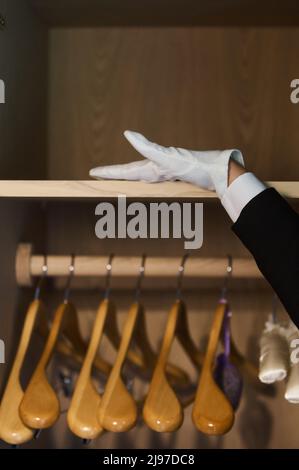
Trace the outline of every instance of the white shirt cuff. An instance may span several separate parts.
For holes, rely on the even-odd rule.
[[[225,191],[221,200],[221,202],[233,222],[236,222],[242,210],[249,202],[252,199],[267,188],[265,184],[258,179],[253,173],[247,172],[235,179],[228,187]]]

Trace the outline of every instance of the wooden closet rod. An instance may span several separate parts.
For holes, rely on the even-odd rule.
[[[32,277],[40,275],[44,261],[44,256],[32,253],[32,244],[20,244],[17,249],[16,262],[16,276],[18,284],[22,286],[28,286],[32,285]],[[195,278],[219,278],[224,277],[228,261],[226,257],[220,258],[203,258],[190,256],[186,264],[184,277]],[[154,257],[148,256],[146,264],[145,276],[156,278],[173,277],[177,275],[179,266],[181,261],[181,257]],[[106,273],[106,267],[108,256],[81,256],[79,255],[75,257],[75,268],[74,275],[84,277],[104,277]],[[113,262],[112,273],[112,277],[136,277],[140,266],[141,256],[119,256],[115,255]],[[261,274],[252,258],[233,258],[233,277],[247,279],[260,278]],[[59,277],[69,275],[70,255],[47,255],[48,276]]]

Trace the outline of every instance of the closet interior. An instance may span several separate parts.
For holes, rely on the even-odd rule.
[[[277,2],[269,8],[252,1],[252,9],[234,2],[159,2],[71,0],[1,0],[0,15],[4,19],[0,32],[0,78],[5,84],[5,103],[0,105],[0,206],[1,210],[0,337],[5,343],[5,363],[0,365],[0,389],[2,397],[14,361],[27,309],[33,299],[45,303],[47,320],[59,319],[58,305],[63,307],[79,324],[81,340],[86,346],[94,329],[95,319],[111,314],[110,300],[116,310],[114,332],[121,334],[115,344],[103,335],[100,352],[95,349],[94,376],[105,406],[99,407],[98,398],[87,391],[85,404],[94,402],[103,431],[79,436],[75,413],[68,412],[85,352],[70,353],[67,342],[58,342],[46,375],[59,396],[60,411],[53,405],[54,414],[45,418],[48,425],[39,433],[32,432],[23,447],[43,448],[88,447],[119,448],[256,448],[297,447],[299,407],[284,400],[284,382],[268,387],[258,381],[259,342],[265,322],[272,311],[273,293],[258,271],[250,255],[230,230],[230,221],[213,193],[179,182],[154,184],[88,180],[89,169],[100,165],[133,161],[140,158],[121,136],[125,129],[135,129],[160,144],[199,148],[241,148],[249,168],[288,197],[299,211],[299,183],[296,178],[298,163],[298,131],[299,107],[290,101],[290,82],[299,75],[298,6],[291,1]],[[100,200],[115,203],[119,194],[126,195],[128,201],[204,202],[203,246],[184,259],[184,239],[98,239],[95,234],[95,207]],[[224,318],[225,331],[230,331],[230,354],[241,373],[243,385],[239,407],[234,413],[231,406],[215,407],[209,401],[214,392],[205,388],[204,409],[198,413],[195,396],[201,368],[211,388],[214,383],[206,353],[212,326],[218,333],[218,343],[209,347],[211,361],[216,358],[216,345],[221,346],[221,325]],[[20,379],[22,389],[26,389],[43,351],[48,322],[41,322],[40,333],[34,332]],[[136,321],[146,325],[149,366],[142,369],[139,355],[125,343]],[[176,411],[176,421],[159,428],[152,420],[157,390]],[[219,433],[202,432],[205,425],[197,417],[226,407],[226,419]],[[163,341],[167,330],[183,319],[188,321],[189,355],[184,350],[184,335],[175,337],[169,351]],[[228,253],[232,258],[232,270],[226,293],[231,315],[223,302],[219,302],[229,266]],[[112,416],[120,403],[126,403],[127,418],[118,429]],[[116,362],[119,366],[113,393],[105,393],[108,373]],[[30,412],[31,399],[22,402],[22,415],[32,429],[39,429]],[[167,388],[172,378],[173,382],[190,381],[177,395]],[[154,373],[157,355],[165,345],[165,357],[158,375]],[[281,319],[288,318],[279,304],[276,315]],[[47,266],[47,276],[42,276],[42,266]],[[123,357],[118,343],[123,340]],[[113,267],[107,278],[107,265]],[[1,441],[0,448],[9,444]]]

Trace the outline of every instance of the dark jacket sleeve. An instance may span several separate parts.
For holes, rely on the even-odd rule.
[[[238,219],[232,228],[235,233],[253,255],[260,270],[275,291],[295,324],[299,327],[299,216],[279,193],[273,188],[268,188],[250,201],[243,209]]]

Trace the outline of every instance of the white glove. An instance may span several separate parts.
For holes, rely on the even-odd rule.
[[[228,185],[228,165],[230,158],[244,166],[243,156],[239,150],[209,151],[196,151],[173,147],[163,147],[147,140],[144,136],[139,133],[127,130],[123,134],[131,144],[146,160],[134,162],[128,164],[114,165],[99,167],[90,170],[90,176],[99,179],[111,179],[140,180],[153,183],[155,182],[180,180],[194,184],[208,190],[216,190],[217,194],[221,198]]]
[[[262,335],[260,341],[259,377],[260,381],[264,383],[271,383],[284,380],[288,374],[289,364],[289,348],[285,333],[285,327],[280,324],[274,323],[270,319],[266,324]]]

